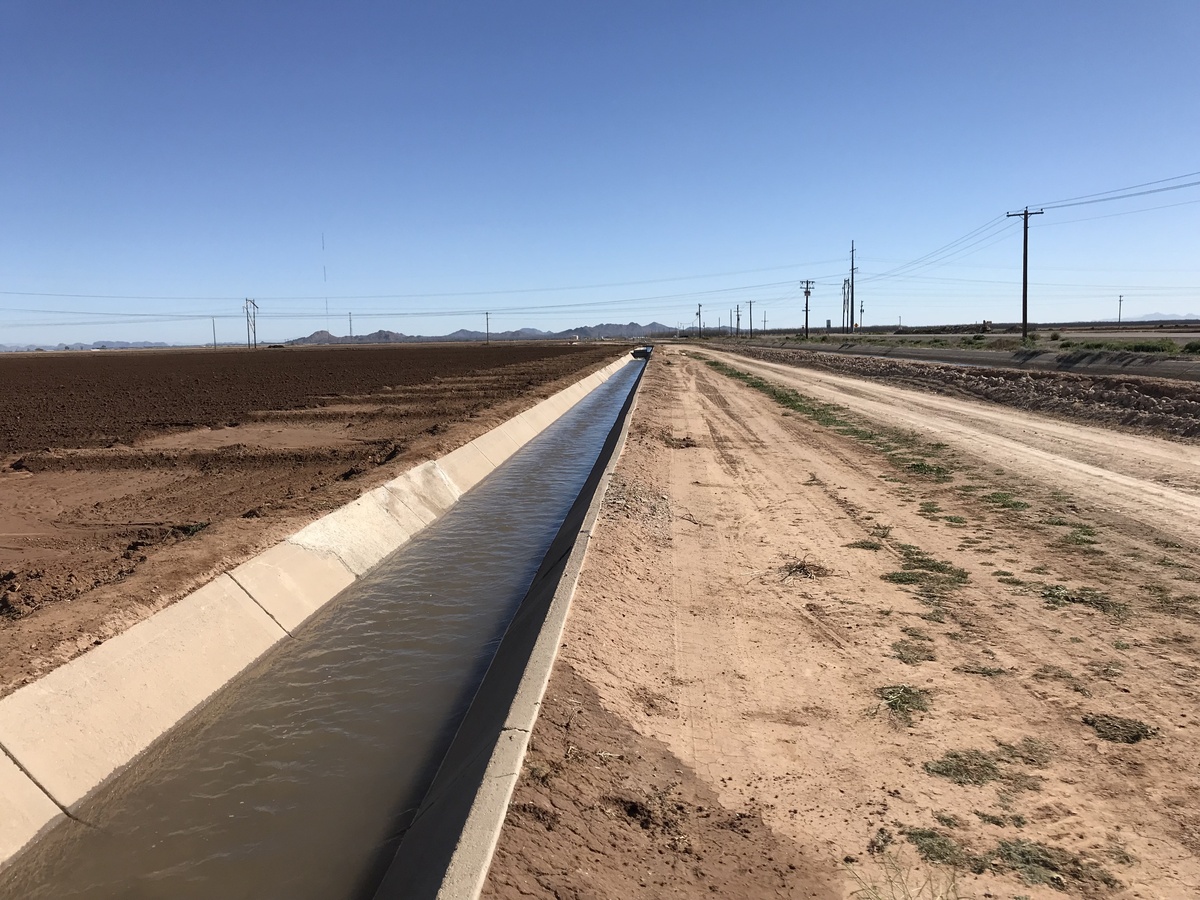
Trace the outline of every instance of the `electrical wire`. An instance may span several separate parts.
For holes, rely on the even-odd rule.
[[[1069,220],[1031,223],[1031,228],[1053,227],[1062,225],[1130,215],[1140,213],[1200,203],[1200,199],[1183,201],[1182,202],[1132,210],[1127,210],[1122,212],[1092,216]]]
[[[1039,208],[1054,208],[1062,204],[1068,204],[1093,198],[1103,197],[1110,194],[1122,193],[1126,191],[1132,191],[1142,188],[1193,177],[1200,176],[1200,171],[1197,171],[1176,176],[1096,193],[1035,204]],[[1182,185],[1185,187],[1190,185]]]

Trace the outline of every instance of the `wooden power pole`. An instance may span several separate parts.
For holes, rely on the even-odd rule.
[[[809,337],[809,300],[812,288],[812,281],[807,279],[804,283],[805,309],[804,307],[805,321],[804,331],[806,341]]]
[[[1022,217],[1024,222],[1023,255],[1022,288],[1022,337],[1023,341],[1028,339],[1028,251],[1029,217],[1033,215],[1043,214],[1044,210],[1030,211],[1027,206],[1023,211],[1006,213],[1007,217]]]

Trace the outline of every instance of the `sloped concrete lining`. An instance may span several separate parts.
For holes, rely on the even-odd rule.
[[[338,557],[285,541],[232,570],[229,574],[282,628],[291,633],[310,616],[355,580],[355,576]]]
[[[480,450],[473,441],[461,447],[442,458],[437,463],[460,493],[465,493],[481,481],[494,470],[495,466]]]
[[[499,466],[521,447],[504,424],[500,425],[478,438],[472,442],[493,466]]]
[[[564,521],[502,641],[419,810],[375,896],[375,900],[474,900],[482,889],[557,652],[568,611],[605,490],[626,436],[640,377],[634,385],[581,492]]]
[[[62,812],[41,789],[36,786],[7,756],[0,754],[0,830],[0,861],[8,859],[63,817]]]
[[[495,468],[472,442],[437,461],[426,462],[301,530],[296,534],[100,646],[0,700],[0,774],[0,868],[54,822],[121,769],[353,581],[455,504],[461,495]],[[536,405],[518,426],[509,426],[495,446],[528,442],[530,429],[538,434],[587,393],[577,384]],[[604,378],[633,360],[625,354],[603,370]]]
[[[0,701],[0,744],[56,803],[68,810],[83,800],[92,790],[143,752],[147,747],[287,634],[229,575],[222,575],[201,589]]]
[[[379,488],[364,495],[307,526],[287,541],[316,551],[334,554],[357,576],[363,575],[410,538],[417,530],[397,520],[388,509],[386,488]]]
[[[539,434],[542,429],[537,429],[533,427],[523,413],[505,423],[510,433],[517,442],[519,446],[523,447],[527,443]]]
[[[376,499],[388,514],[400,527],[404,536],[400,543],[405,543],[424,528],[427,522],[406,504],[401,497],[388,489],[386,485],[378,488],[368,494]]]
[[[386,489],[394,494],[428,524],[435,520],[454,505],[461,494],[435,460],[416,467],[385,484]]]
[[[529,423],[540,432],[565,412],[571,405],[571,400],[557,395],[546,400],[522,414]]]

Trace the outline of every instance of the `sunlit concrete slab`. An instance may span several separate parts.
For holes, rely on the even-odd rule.
[[[59,804],[70,809],[287,634],[226,574],[84,655],[0,700],[0,743]]]
[[[285,541],[277,545],[234,569],[229,575],[289,633],[354,581],[354,573],[334,554],[315,550]]]
[[[411,509],[428,525],[452,507],[461,494],[435,460],[421,465],[386,483],[385,487]]]
[[[6,756],[0,753],[0,867],[36,837],[62,817],[62,812],[40,788]]]
[[[319,551],[335,554],[355,575],[362,575],[409,539],[414,531],[405,527],[390,514],[375,492],[371,492],[306,526],[287,540],[293,543]]]
[[[520,414],[505,423],[505,427],[511,436],[517,443],[518,447],[522,447],[535,437],[537,436],[541,429],[535,429],[526,418],[524,414]]]
[[[498,466],[506,460],[519,449],[519,446],[505,426],[501,425],[482,435],[472,442],[494,466]]]
[[[404,503],[400,497],[388,490],[386,486],[382,486],[369,493],[385,510],[390,517],[395,520],[405,535],[403,543],[422,530],[427,524],[424,518]]]
[[[481,481],[495,469],[495,465],[484,455],[472,441],[440,459],[438,464],[459,491],[465,493]]]
[[[557,419],[561,414],[561,407],[550,400],[545,400],[522,413],[518,418],[525,422],[538,435]]]

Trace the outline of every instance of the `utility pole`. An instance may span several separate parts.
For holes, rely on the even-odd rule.
[[[764,335],[766,333],[767,315],[764,310],[763,317],[763,326],[762,330]]]
[[[485,312],[485,345],[490,344],[490,312]]]
[[[753,301],[749,301],[748,335],[751,340],[753,337]]]
[[[701,314],[702,308],[700,304],[698,304],[697,311],[698,333],[699,338],[703,339],[703,327],[702,318]]]
[[[854,242],[852,239],[851,250],[851,261],[849,285],[849,302],[850,324],[850,331],[853,332],[855,328],[854,312],[855,290],[855,277],[856,267],[854,263],[855,257],[855,247]]]
[[[729,334],[732,335],[733,333],[733,312],[731,308],[729,311],[729,327],[728,325],[729,330]]]
[[[352,339],[354,335],[353,328],[352,316],[352,312],[348,312],[349,333],[349,337]]]
[[[1032,212],[1026,206],[1023,211],[1006,213],[1006,217],[1022,217],[1024,221],[1023,260],[1022,293],[1022,335],[1023,341],[1028,339],[1028,253],[1029,219],[1031,215],[1043,214],[1043,209]]]
[[[805,302],[805,306],[804,310],[805,314],[805,339],[809,339],[809,302],[812,286],[812,280],[806,280],[804,290]]]
[[[1119,295],[1119,303],[1118,324],[1120,324],[1122,320],[1123,295]],[[215,345],[215,338],[214,343]]]
[[[740,304],[736,306],[737,323],[736,326],[736,335],[740,337]]]
[[[214,351],[217,347],[217,343],[215,323],[215,317],[212,317],[211,322],[212,322],[213,340],[213,345]]]

